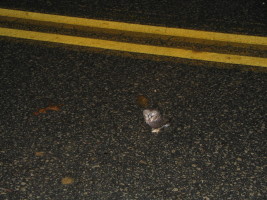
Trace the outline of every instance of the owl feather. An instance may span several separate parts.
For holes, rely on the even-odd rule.
[[[154,109],[146,109],[143,111],[143,115],[146,123],[152,128],[152,132],[156,132],[158,133],[162,128],[170,126],[167,120],[163,118],[158,110]]]

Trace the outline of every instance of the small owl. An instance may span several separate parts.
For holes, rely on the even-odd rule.
[[[154,133],[158,133],[162,128],[167,127],[170,125],[167,120],[163,118],[158,110],[154,109],[147,109],[143,111],[143,115],[146,123],[152,128],[152,132]]]

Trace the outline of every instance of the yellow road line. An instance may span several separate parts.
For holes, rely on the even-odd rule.
[[[234,64],[256,66],[267,67],[267,58],[252,57],[227,54],[223,54],[207,52],[201,52],[189,50],[174,48],[162,47],[129,43],[113,41],[88,38],[46,33],[38,32],[21,30],[5,28],[0,28],[0,36],[12,37],[17,38],[27,39],[41,41],[66,44],[105,49],[113,50],[130,52],[148,54],[153,55],[175,57],[180,58],[201,60],[204,61],[208,61]]]
[[[174,37],[178,37],[195,39],[200,40],[214,41],[226,43],[235,43],[249,45],[254,45],[267,46],[267,37],[254,36],[242,35],[223,33],[203,31],[194,30],[177,28],[172,28],[156,26],[144,25],[109,21],[89,19],[83,18],[63,16],[48,14],[44,14],[25,11],[14,10],[4,9],[0,9],[0,16],[5,17],[37,21],[41,23],[44,22],[48,22],[52,23],[78,26],[114,30],[125,32],[134,32],[138,33],[158,35]]]

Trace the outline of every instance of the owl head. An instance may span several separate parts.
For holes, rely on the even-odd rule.
[[[143,112],[143,114],[144,118],[147,123],[157,121],[159,118],[160,120],[160,114],[158,110],[145,109]]]

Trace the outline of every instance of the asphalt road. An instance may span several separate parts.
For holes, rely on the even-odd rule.
[[[172,0],[157,1],[153,0],[137,0],[133,1],[127,0],[123,1],[111,0],[67,0],[63,1],[55,0],[40,0],[36,1],[28,0],[14,0],[10,1],[0,1],[0,7],[3,8],[16,9],[37,12],[89,18],[119,21],[152,25],[156,25],[181,28],[185,28],[221,32],[256,35],[266,36],[267,0],[246,0],[245,2],[242,0],[226,0],[222,1],[204,0],[186,0],[182,1]]]
[[[1,158],[0,199],[94,199],[223,199],[263,199],[267,198],[266,187],[266,130],[267,74],[249,71],[200,67],[168,62],[160,62],[107,55],[54,47],[49,47],[34,43],[30,44],[1,40],[0,45],[2,49],[0,75],[0,134]],[[135,102],[137,95],[144,95],[162,110],[165,116],[172,119],[171,127],[157,134],[153,134],[150,129],[144,122],[141,109]],[[36,114],[39,109],[59,105],[59,110]]]

